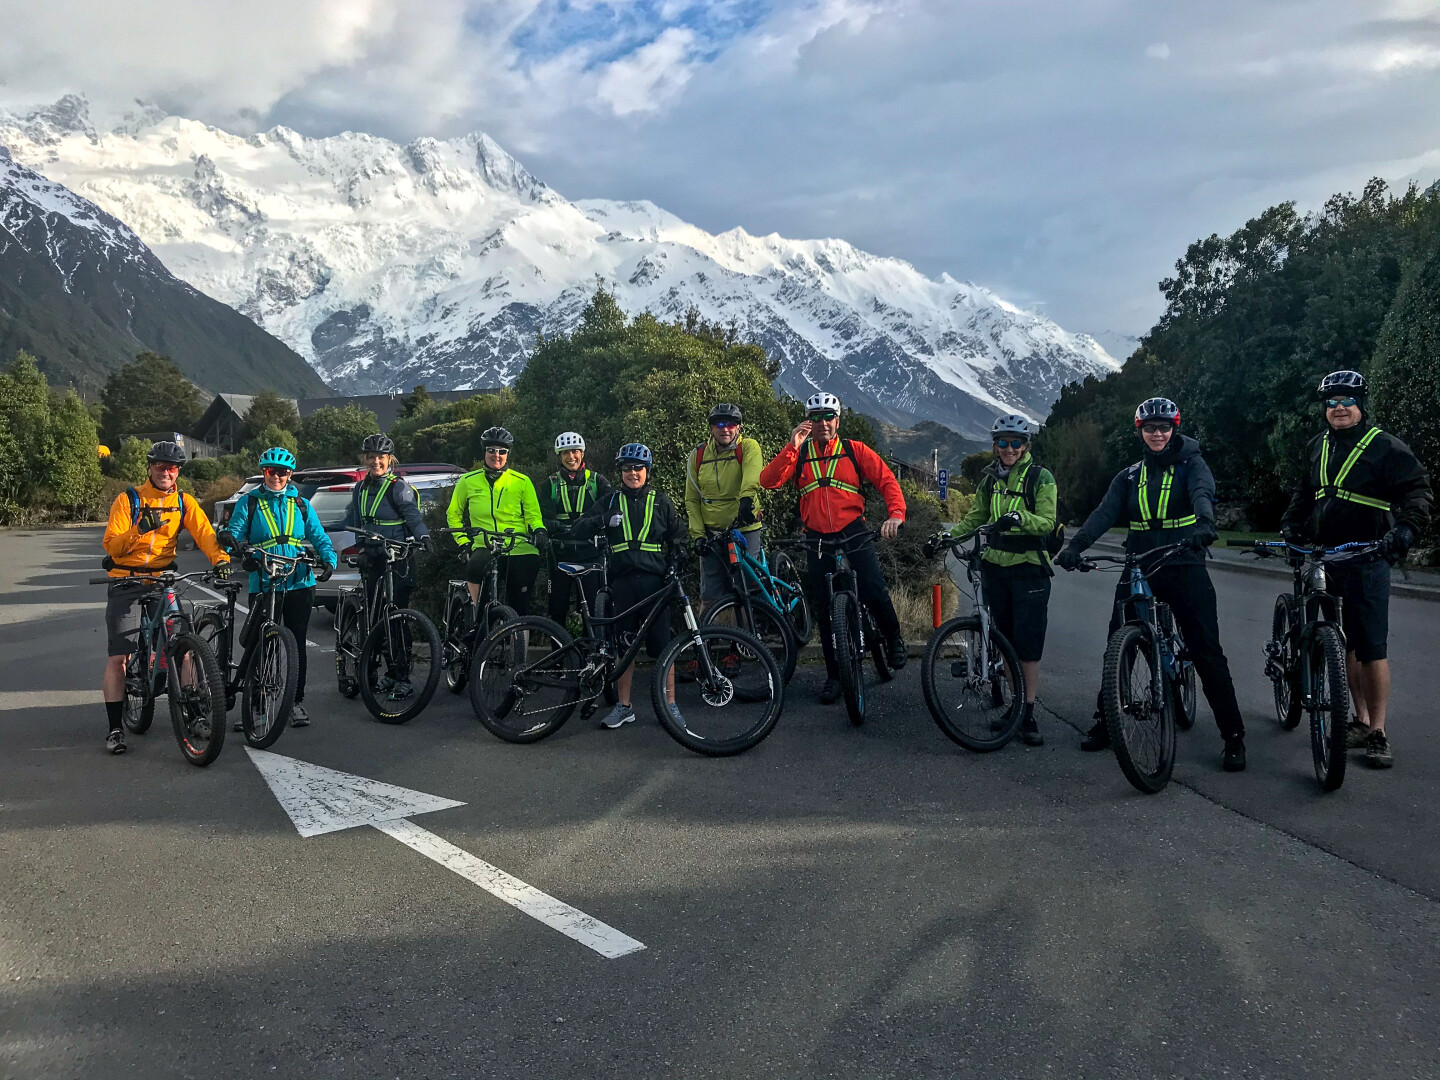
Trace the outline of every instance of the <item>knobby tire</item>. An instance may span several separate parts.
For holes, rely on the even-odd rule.
[[[1114,753],[1124,775],[1135,788],[1147,794],[1158,793],[1168,784],[1174,767],[1176,735],[1170,681],[1162,676],[1158,681],[1161,701],[1152,700],[1155,686],[1149,629],[1136,624],[1126,624],[1117,629],[1109,640],[1105,657],[1102,681],[1102,706]],[[1137,685],[1135,678],[1137,667],[1142,671],[1143,685]]]
[[[1316,778],[1324,792],[1333,792],[1343,784],[1347,762],[1346,731],[1349,709],[1349,694],[1345,661],[1345,644],[1340,633],[1333,625],[1316,625],[1309,643],[1311,692],[1309,704],[1312,756]]]
[[[241,723],[247,744],[258,749],[266,749],[277,741],[288,722],[293,709],[298,683],[298,645],[291,631],[279,623],[267,622],[260,628],[243,688],[241,707]]]
[[[168,650],[168,699],[173,728],[179,745],[186,760],[197,766],[206,766],[218,757],[223,747],[227,724],[223,686],[217,662],[209,647],[194,633],[187,631],[172,637]]]

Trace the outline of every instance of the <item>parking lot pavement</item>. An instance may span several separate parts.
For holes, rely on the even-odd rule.
[[[1417,796],[1434,777],[1413,688],[1396,713],[1397,768],[1388,776],[1357,771],[1332,797],[1308,791],[1304,736],[1265,728],[1251,616],[1220,579],[1224,633],[1252,729],[1252,769],[1239,778],[1219,774],[1208,715],[1186,736],[1176,784],[1156,798],[1133,793],[1108,754],[1079,755],[1074,727],[1087,724],[1108,598],[1073,576],[1058,583],[1046,664],[1044,747],[970,756],[940,736],[922,705],[916,662],[876,693],[863,729],[812,703],[820,673],[802,666],[775,734],[749,755],[714,761],[685,753],[649,718],[613,733],[577,721],[534,747],[498,743],[445,691],[411,724],[386,727],[335,693],[329,654],[311,650],[310,728],[285,732],[275,754],[460,803],[409,819],[426,832],[645,945],[610,960],[372,826],[303,837],[238,740],[203,771],[183,762],[163,716],[121,759],[102,753],[103,713],[93,697],[105,646],[92,590],[97,532],[0,533],[1,692],[0,814],[0,1075],[32,1077],[632,1077],[1433,1076],[1440,1072],[1440,1024],[1432,995],[1440,970],[1433,859],[1423,848],[1436,811]],[[1419,654],[1431,627],[1417,614],[1411,653],[1396,653],[1397,688],[1424,680]],[[317,612],[310,637],[324,645],[329,619]]]

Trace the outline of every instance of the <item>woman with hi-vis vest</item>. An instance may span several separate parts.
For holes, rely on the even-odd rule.
[[[549,594],[548,617],[563,626],[571,608],[572,586],[581,591],[593,610],[599,575],[593,574],[574,579],[556,569],[558,562],[591,563],[598,561],[598,553],[593,543],[569,539],[571,527],[587,512],[610,494],[611,486],[606,477],[588,467],[585,460],[586,446],[584,438],[578,432],[566,431],[557,437],[554,447],[561,468],[550,476],[537,492],[542,521],[551,539],[548,581]]]

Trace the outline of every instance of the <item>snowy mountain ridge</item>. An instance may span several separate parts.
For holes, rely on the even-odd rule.
[[[346,392],[489,386],[511,382],[523,367],[537,332],[569,331],[599,280],[613,287],[623,309],[677,319],[693,306],[709,321],[737,327],[781,360],[780,386],[800,397],[824,387],[848,403],[896,424],[931,418],[971,438],[984,436],[994,412],[1015,410],[1042,417],[1065,382],[1118,366],[1096,341],[1008,303],[985,288],[944,275],[932,280],[901,260],[870,255],[841,240],[799,240],[751,235],[739,227],[713,235],[645,201],[565,200],[482,132],[447,140],[420,138],[404,146],[359,132],[312,140],[282,126],[246,137],[148,109],[106,134],[92,128],[83,99],[69,97],[23,118],[0,113],[0,141],[17,159],[124,220],[176,275],[245,314],[300,353],[330,384]]]

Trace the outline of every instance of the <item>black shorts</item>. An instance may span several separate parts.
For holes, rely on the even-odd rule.
[[[1357,660],[1363,663],[1386,659],[1388,655],[1388,606],[1390,590],[1390,566],[1384,560],[1376,559],[1363,562],[1342,562],[1326,564],[1328,590],[1342,600],[1342,628],[1346,638],[1347,650],[1354,653]]]
[[[107,656],[127,656],[136,651],[142,610],[139,602],[147,595],[154,592],[153,586],[130,583],[107,586],[105,620],[107,635]]]
[[[643,573],[628,574],[612,582],[609,587],[613,606],[611,616],[627,610],[663,587],[666,579],[662,575]],[[673,611],[664,613],[657,617],[646,634],[645,646],[649,657],[657,658],[671,639],[671,626]],[[643,607],[608,629],[609,633],[637,634],[643,620],[650,612],[650,607]]]
[[[995,627],[1013,644],[1018,659],[1023,662],[1039,662],[1042,658],[1048,626],[1048,605],[1051,589],[1051,579],[1040,566],[1028,565],[1011,568],[982,563],[983,585]]]

